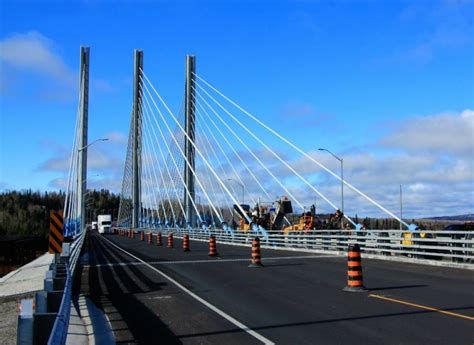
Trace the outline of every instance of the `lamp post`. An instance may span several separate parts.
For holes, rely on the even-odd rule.
[[[400,219],[403,220],[403,208],[402,191],[402,186],[400,183],[399,194],[400,211]],[[400,222],[400,232],[402,229],[402,222]]]
[[[341,166],[341,211],[344,215],[344,188],[343,165],[343,159],[339,157],[329,150],[324,148],[318,148],[319,151],[326,151],[339,161]],[[341,229],[344,229],[343,221],[343,217],[341,217]]]
[[[108,138],[97,139],[93,141],[86,145],[83,144],[87,142],[87,133],[84,138],[80,141],[80,145],[85,145],[78,149],[78,174],[77,179],[78,193],[77,197],[78,207],[80,218],[80,223],[82,228],[85,224],[86,220],[85,206],[84,197],[87,190],[87,186],[86,182],[87,178],[87,148],[92,145],[99,141],[107,141]]]
[[[244,184],[234,179],[230,178],[228,178],[227,181],[233,181],[241,186],[242,190],[242,204],[246,203],[244,201],[244,192],[245,188]]]
[[[83,150],[96,143],[96,142],[103,141],[107,141],[110,139],[106,138],[101,138],[97,139],[93,141],[87,145],[78,149],[78,153],[79,152]]]

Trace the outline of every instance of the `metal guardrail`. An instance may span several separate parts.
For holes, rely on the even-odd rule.
[[[455,263],[474,264],[474,231],[459,231],[431,230],[410,232],[405,230],[358,230],[322,229],[324,230],[292,231],[286,234],[281,231],[268,231],[268,236],[261,238],[262,247],[287,249],[304,251],[345,252],[349,244],[358,243],[363,253],[384,257],[401,258],[424,259],[434,261],[451,261]],[[171,228],[155,229],[141,228],[136,231],[155,232],[160,231],[165,234],[171,232],[178,236],[188,233],[191,239],[207,240],[211,233],[222,243],[246,245],[250,246],[251,241],[257,234],[251,231],[244,231],[236,230],[232,232],[216,229],[179,229]]]
[[[62,297],[60,306],[48,341],[48,345],[62,345],[66,343],[67,333],[69,324],[71,304],[72,283],[74,278],[74,274],[76,266],[82,247],[86,232],[84,231],[75,238],[72,244],[67,264],[66,263],[67,276]]]

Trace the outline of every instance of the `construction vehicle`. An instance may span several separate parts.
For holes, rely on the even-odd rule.
[[[316,209],[315,205],[312,205],[309,212],[305,212],[298,218],[298,223],[284,227],[283,232],[287,234],[293,231],[303,232],[307,233],[311,230],[327,228],[325,229],[340,229],[341,219],[343,217],[343,213],[339,210],[336,210],[335,214],[330,214],[328,218],[316,216]]]
[[[271,205],[266,205],[259,203],[251,210],[249,205],[240,205],[240,207],[234,204],[234,209],[240,217],[239,224],[239,229],[245,231],[251,230],[253,224],[259,225],[268,230],[281,230],[283,226],[283,221],[285,220],[285,216],[293,212],[291,201],[285,196],[277,200]],[[241,208],[246,213],[242,214]],[[249,223],[248,218],[252,221]]]

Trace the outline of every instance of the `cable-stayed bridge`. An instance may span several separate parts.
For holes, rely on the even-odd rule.
[[[199,73],[195,56],[186,56],[184,92],[181,106],[174,112],[162,95],[160,81],[145,72],[143,51],[135,50],[133,98],[118,217],[109,233],[101,234],[90,230],[85,222],[84,196],[87,191],[87,148],[96,141],[88,142],[89,48],[81,47],[79,102],[64,210],[64,242],[45,280],[45,289],[37,298],[34,322],[21,321],[19,329],[30,330],[32,342],[53,344],[97,342],[153,343],[289,343],[374,343],[471,343],[474,317],[472,264],[474,239],[469,229],[421,230],[414,224],[409,224],[344,178],[342,174],[332,170],[250,111]],[[359,203],[366,203],[397,222],[394,229],[369,229],[344,212],[344,190],[357,195]],[[341,200],[337,200],[322,183],[322,174],[341,185]],[[321,148],[341,161],[333,152]]]
[[[362,226],[346,215],[340,205],[323,193],[314,177],[305,173],[294,164],[295,160],[301,160],[340,181],[342,186],[355,192],[363,199],[400,223],[402,227],[411,231],[417,229],[415,224],[410,225],[314,158],[215,87],[196,72],[196,61],[194,56],[187,56],[186,64],[185,94],[179,112],[173,112],[143,69],[143,52],[136,51],[135,93],[121,196],[121,203],[118,226],[135,228],[218,229],[231,233],[238,229],[252,231],[267,237],[267,230],[281,230],[283,225],[292,226],[281,206],[283,201],[287,201],[288,213],[301,213],[312,208],[308,201],[325,203],[338,214],[342,228],[360,230]],[[246,189],[248,204],[244,204],[243,196]],[[289,161],[286,156],[289,150],[293,159]],[[236,226],[236,217],[243,223]],[[285,221],[274,224],[275,218]],[[314,229],[313,223],[305,230]],[[254,208],[258,217],[252,216]]]

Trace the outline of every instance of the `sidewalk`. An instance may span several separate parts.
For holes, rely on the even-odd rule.
[[[15,345],[17,341],[17,320],[19,312],[18,307],[19,300],[22,298],[32,298],[35,292],[43,289],[43,281],[51,263],[54,255],[46,253],[40,257],[10,273],[0,279],[0,338],[3,345]]]
[[[19,295],[38,291],[43,289],[45,274],[49,269],[49,267],[52,262],[54,255],[46,253],[33,261],[23,266],[1,278],[0,279],[0,299],[7,297]]]

